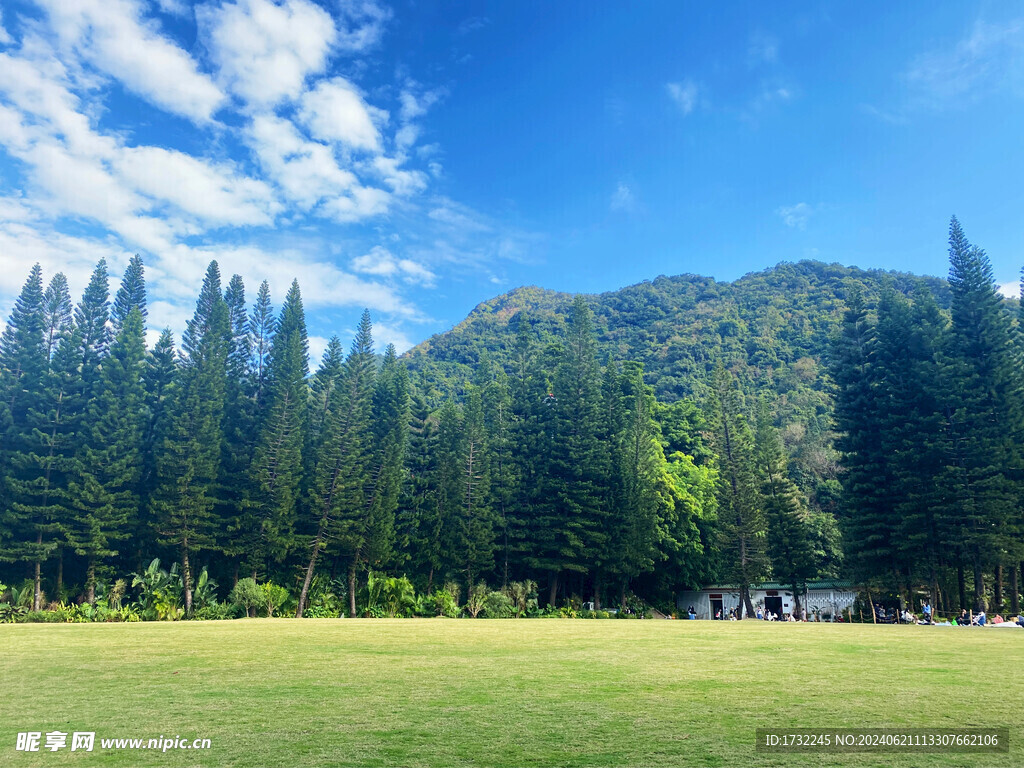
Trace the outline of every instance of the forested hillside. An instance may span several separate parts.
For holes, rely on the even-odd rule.
[[[29,606],[43,617],[71,615],[67,603],[102,604],[141,618],[224,617],[241,610],[292,611],[297,615],[503,615],[574,609],[583,599],[626,607],[635,595],[670,611],[676,591],[720,579],[739,586],[750,614],[749,586],[773,577],[798,594],[809,579],[847,575],[902,599],[925,587],[945,608],[1003,602],[1005,579],[1015,607],[1021,557],[1022,441],[1020,324],[998,293],[984,253],[952,221],[949,282],[803,262],[723,283],[691,276],[664,278],[593,298],[523,288],[478,307],[463,324],[399,358],[392,346],[378,356],[366,311],[347,355],[334,336],[318,365],[311,365],[300,286],[293,281],[278,312],[265,281],[250,306],[239,275],[222,284],[218,262],[211,262],[179,345],[166,329],[151,350],[144,345],[147,301],[142,259],[133,257],[113,298],[105,262],[100,261],[79,303],[73,306],[65,276],[32,268],[0,340],[0,580],[0,621]],[[129,574],[139,602],[123,608]]]
[[[945,280],[902,273],[860,269],[813,261],[787,263],[728,282],[691,274],[656,279],[587,298],[593,312],[600,356],[643,362],[647,379],[659,400],[670,402],[701,392],[717,361],[727,361],[744,385],[768,386],[791,401],[793,412],[814,413],[823,400],[809,392],[825,392],[821,364],[840,325],[850,292],[857,289],[869,303],[876,299],[883,284],[889,282],[901,293],[909,294],[921,282],[932,291],[941,307],[949,307],[949,289]],[[478,305],[469,316],[450,331],[433,336],[404,355],[413,371],[421,371],[431,399],[459,392],[484,357],[507,367],[519,318],[526,316],[540,336],[562,337],[574,296],[534,287],[522,287]]]
[[[886,284],[907,295],[919,285],[927,286],[942,308],[949,308],[949,284],[943,279],[806,261],[787,263],[727,283],[696,275],[664,276],[622,289],[586,297],[593,312],[599,359],[628,360],[643,363],[646,381],[660,401],[668,403],[689,398],[702,405],[707,397],[709,380],[716,364],[725,364],[748,394],[771,393],[790,459],[790,474],[815,508],[835,513],[839,490],[832,424],[833,402],[827,367],[831,340],[838,334],[848,299],[854,291],[872,305]],[[563,337],[574,296],[534,287],[522,287],[478,305],[469,316],[450,331],[434,336],[403,355],[430,403],[439,403],[451,395],[460,399],[482,361],[509,369],[518,323],[525,317],[543,342]]]

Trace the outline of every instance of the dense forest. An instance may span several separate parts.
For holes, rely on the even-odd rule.
[[[954,219],[949,281],[811,263],[788,264],[726,284],[692,276],[664,278],[593,298],[523,288],[480,306],[462,324],[403,355],[374,349],[371,318],[365,312],[348,352],[335,337],[311,372],[300,286],[293,282],[277,312],[265,281],[250,306],[239,275],[223,284],[218,265],[211,262],[180,344],[167,329],[148,350],[143,260],[133,257],[114,295],[102,260],[76,306],[64,276],[32,269],[0,340],[0,582],[0,601],[39,611],[74,603],[112,606],[137,596],[142,618],[225,618],[232,606],[305,615],[522,615],[529,611],[649,604],[670,610],[677,590],[718,580],[738,584],[751,614],[748,586],[772,577],[799,592],[808,579],[845,576],[901,601],[925,593],[944,610],[1018,603],[1022,554],[1021,327],[1012,307],[997,294],[985,253],[969,244]]]

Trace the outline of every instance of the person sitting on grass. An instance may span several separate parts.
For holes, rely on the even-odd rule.
[[[1005,621],[1003,617],[998,613],[993,617],[992,624],[994,625],[1001,624]]]
[[[984,610],[982,610],[973,618],[973,624],[977,626],[981,627],[985,626],[986,622],[986,615]]]
[[[957,621],[959,626],[968,626],[970,622],[970,618],[968,614],[967,610],[962,608],[960,614]]]
[[[931,623],[932,619],[932,609],[929,601],[926,600],[923,606],[922,605],[922,610],[924,617],[923,623]]]
[[[756,617],[759,621],[764,619],[764,614],[762,609],[761,606],[758,606],[756,612]]]

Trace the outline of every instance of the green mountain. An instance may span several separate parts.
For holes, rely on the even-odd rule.
[[[714,365],[721,360],[737,375],[745,390],[752,417],[754,396],[765,390],[778,395],[777,420],[791,458],[790,472],[815,507],[832,509],[838,490],[832,430],[832,386],[827,371],[830,341],[838,330],[850,291],[859,288],[870,307],[887,281],[902,293],[909,293],[922,282],[930,288],[942,308],[949,307],[949,286],[944,279],[807,261],[786,263],[727,282],[690,274],[657,279],[587,297],[594,314],[600,357],[643,362],[647,380],[662,403],[691,398],[701,403]],[[564,336],[573,295],[532,287],[521,287],[478,305],[463,322],[415,347],[404,356],[427,401],[436,406],[448,395],[460,397],[481,361],[507,366],[519,324],[525,317],[542,340]]]
[[[870,305],[884,281],[891,281],[900,292],[909,293],[919,281],[928,285],[942,307],[949,307],[949,289],[945,280],[902,273],[860,269],[813,261],[787,263],[728,282],[691,274],[658,278],[613,291],[587,296],[594,313],[601,356],[644,362],[648,382],[660,400],[668,402],[698,394],[717,360],[726,361],[745,384],[773,387],[781,396],[809,388],[824,392],[822,364],[846,306],[845,299],[857,285]],[[562,336],[573,296],[532,286],[519,288],[478,305],[466,319],[447,332],[436,334],[404,355],[412,370],[419,373],[429,399],[435,400],[449,393],[459,394],[484,356],[497,365],[506,363],[519,321],[526,316],[540,336]]]

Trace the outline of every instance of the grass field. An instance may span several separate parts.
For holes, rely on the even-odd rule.
[[[1024,631],[1012,630],[745,622],[510,620],[273,620],[124,624],[0,625],[0,766],[665,766],[862,765],[951,766],[1024,765]],[[1012,751],[1007,755],[766,755],[753,752],[755,727],[890,727],[1009,726]],[[18,731],[96,731],[96,751],[15,752]],[[210,738],[209,751],[100,750],[100,737]]]

